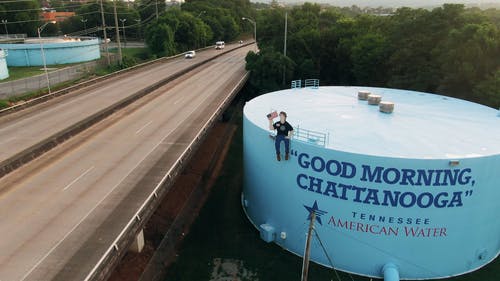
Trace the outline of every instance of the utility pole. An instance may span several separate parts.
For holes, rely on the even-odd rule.
[[[105,19],[104,14],[103,4],[103,0],[100,0],[101,15],[103,32],[104,36],[104,41],[105,51],[108,67],[110,64],[110,60],[108,48],[108,40],[107,36]]]
[[[126,38],[126,34],[125,30],[124,21],[125,23],[127,19],[120,19],[121,23],[122,21],[122,26],[124,41],[124,47],[126,47],[127,42]]]
[[[285,58],[286,58],[287,44],[287,12],[285,12],[285,21],[284,38],[284,49],[283,53]],[[283,85],[285,85],[286,79],[286,64],[284,64],[283,69]]]
[[[310,221],[307,238],[306,239],[306,246],[304,254],[302,276],[301,281],[307,281],[308,277],[309,264],[310,254],[310,248],[312,233],[314,226],[314,222],[316,217],[316,213],[313,211],[311,211],[310,216]]]
[[[118,46],[118,53],[119,59],[119,63],[121,66],[123,62],[122,59],[122,54],[120,36],[119,27],[117,14],[116,5],[116,1],[118,0],[113,0],[114,19],[115,23],[116,38]]]

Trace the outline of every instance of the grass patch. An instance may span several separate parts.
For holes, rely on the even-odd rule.
[[[243,261],[244,267],[257,274],[258,281],[300,280],[302,259],[286,251],[274,244],[268,244],[261,240],[258,232],[249,222],[243,212],[240,202],[240,197],[243,179],[242,146],[242,126],[240,120],[239,129],[235,135],[220,175],[205,205],[184,241],[177,260],[169,269],[165,280],[186,281],[209,280],[212,271],[214,258],[234,259]],[[442,281],[497,281],[500,274],[500,259],[497,259],[479,271],[454,278],[440,279]],[[332,270],[312,263],[310,264],[309,280],[337,280]],[[369,278],[339,272],[342,281],[369,281]],[[241,108],[238,114],[241,121]]]
[[[1,81],[2,82],[12,81],[15,80],[33,76],[45,73],[44,72],[42,67],[38,66],[30,67],[12,67],[12,66],[8,68],[9,73],[9,77],[8,78]]]
[[[9,77],[6,79],[0,81],[1,82],[6,82],[20,79],[34,76],[42,74],[44,74],[43,66],[38,66],[20,67],[10,66],[8,67],[9,73]],[[51,65],[47,65],[47,68],[50,69],[49,72],[56,69],[61,69],[61,68],[73,66],[78,64],[80,63],[72,63],[70,64],[63,64]]]
[[[153,54],[151,52],[148,48],[122,48],[122,56],[125,57],[137,59],[137,60],[142,61],[148,60],[153,58]],[[113,49],[109,51],[113,53],[118,53],[118,49]]]
[[[18,102],[23,101],[27,101],[38,97],[44,95],[48,93],[48,88],[44,88],[39,90],[35,91],[28,92],[18,96],[11,97],[7,99],[0,99],[0,109],[6,108]],[[51,85],[51,91],[53,92],[70,86],[76,83],[86,79],[89,77],[85,76],[80,78],[68,81],[55,85]],[[108,71],[112,72],[112,70]]]

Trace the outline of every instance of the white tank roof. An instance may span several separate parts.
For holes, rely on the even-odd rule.
[[[266,94],[247,102],[244,112],[247,119],[263,129],[268,130],[268,123],[266,116],[271,110],[284,111],[288,114],[287,120],[292,126],[325,133],[329,135],[326,147],[335,150],[377,156],[422,159],[448,159],[478,157],[500,154],[500,114],[498,110],[478,104],[458,99],[432,94],[404,90],[364,87],[339,87],[321,87],[317,89],[304,88],[279,91]],[[394,102],[394,112],[390,114],[380,112],[377,105],[368,105],[367,100],[358,100],[358,91],[369,91],[374,94],[382,96],[382,101]]]

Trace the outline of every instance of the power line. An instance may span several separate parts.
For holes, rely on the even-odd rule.
[[[341,279],[338,273],[333,264],[333,260],[332,260],[323,244],[321,239],[320,238],[318,233],[314,227],[313,230],[320,244],[320,245],[324,252],[328,260],[330,265],[334,271],[338,281],[341,281]],[[352,280],[352,275],[351,278]]]
[[[1,4],[5,3],[9,3],[24,2],[31,2],[34,0],[3,0],[0,2]]]
[[[6,24],[17,24],[21,23],[36,22],[40,22],[44,20],[42,19],[38,19],[34,20],[30,20],[18,21],[10,22],[6,22]],[[86,13],[78,14],[78,16],[82,15],[86,15],[90,14],[99,13],[98,11],[93,11],[95,12],[90,12]]]
[[[36,11],[53,10],[51,9],[56,10],[60,8],[62,9],[67,8],[76,8],[93,5],[96,3],[90,3],[78,5],[59,6],[47,8],[42,7],[38,8],[26,9],[6,10],[6,12],[17,12],[32,11]],[[3,3],[5,2],[0,2],[0,6]]]

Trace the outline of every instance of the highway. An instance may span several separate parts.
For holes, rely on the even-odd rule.
[[[160,180],[185,150],[214,112],[246,75],[244,56],[254,46],[247,46],[224,55],[158,89],[153,93],[133,103],[27,164],[0,179],[0,234],[0,281],[28,280],[85,280],[88,274]],[[138,84],[145,84],[166,74],[166,69],[161,74],[153,70],[137,74],[133,80],[121,81],[96,90],[93,97],[63,99],[62,103],[18,120],[10,120],[8,125],[3,124],[1,133],[4,141],[4,132],[9,132],[15,139],[8,141],[9,145],[19,150],[18,142],[32,138],[33,130],[40,134],[51,134],[44,131],[56,127],[63,127],[89,113],[90,108],[127,93]],[[31,126],[30,122],[45,123],[44,129],[31,127],[25,130],[24,126]],[[181,59],[175,62],[178,68],[191,62]],[[3,151],[2,158],[8,157],[10,151]],[[20,137],[14,132],[18,129]]]
[[[0,165],[20,153],[38,144],[41,140],[45,140],[53,136],[57,133],[100,111],[133,94],[178,72],[186,69],[194,64],[208,59],[221,52],[220,50],[210,49],[198,53],[196,57],[190,60],[181,57],[128,72],[99,83],[91,87],[87,87],[68,95],[60,96],[49,101],[18,112],[0,117]],[[227,47],[225,51],[230,50],[238,46],[234,44]]]

